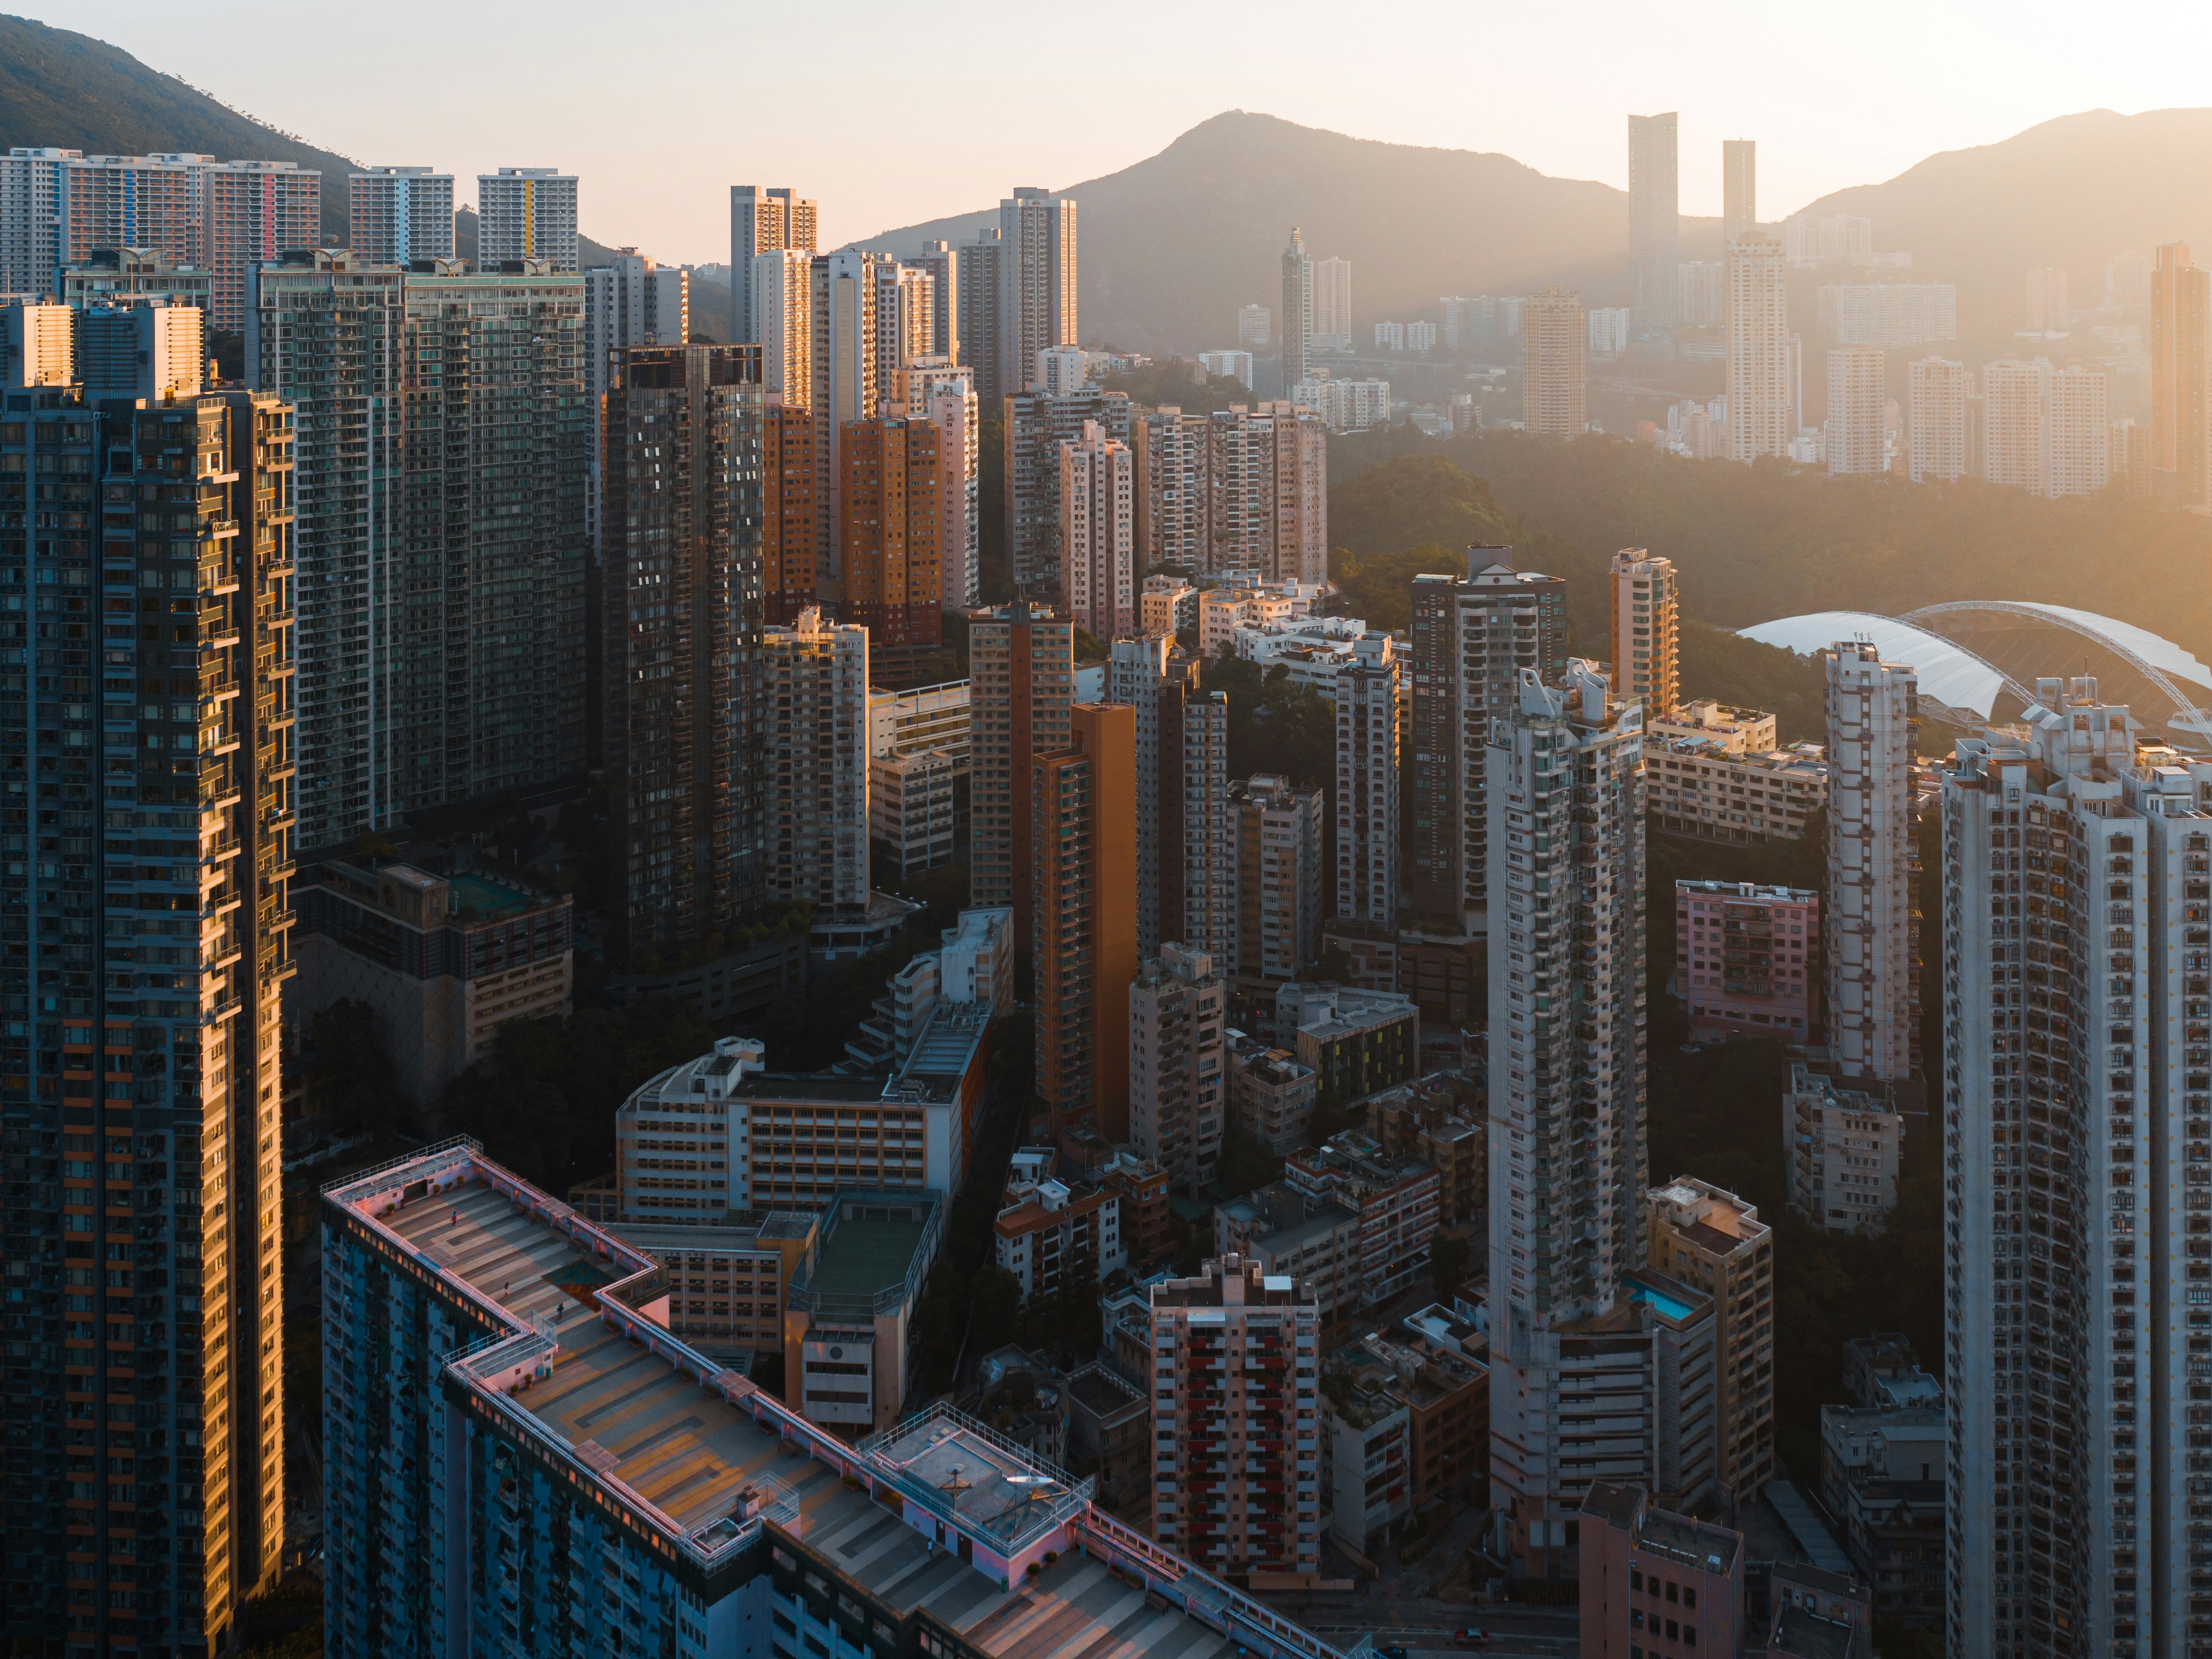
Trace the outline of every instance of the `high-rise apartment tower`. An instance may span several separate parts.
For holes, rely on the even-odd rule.
[[[1280,258],[1282,307],[1281,353],[1282,386],[1286,392],[1309,379],[1311,354],[1315,347],[1316,309],[1313,264],[1298,228],[1293,226],[1290,242]]]
[[[1723,295],[1729,457],[1744,462],[1765,455],[1786,455],[1796,434],[1795,349],[1788,326],[1785,260],[1781,243],[1748,229],[1726,242]]]
[[[1628,117],[1632,333],[1638,337],[1671,338],[1676,325],[1680,257],[1677,116],[1672,113]]]
[[[1078,204],[1073,199],[1038,187],[1018,187],[1000,204],[1002,264],[1000,274],[998,356],[1001,386],[1006,395],[1038,385],[1037,354],[1056,347],[1079,345]]]
[[[1948,1652],[1973,1659],[2034,1654],[2147,1659],[2212,1647],[2212,1618],[2200,1586],[2212,1558],[2204,1506],[2212,1461],[2203,1443],[2212,1401],[2203,1309],[2212,1296],[2212,1194],[2194,1178],[2212,1164],[2212,766],[2161,750],[2141,750],[2136,724],[2085,679],[2039,681],[2021,726],[1959,740],[1942,789],[1945,1083]]]
[[[769,626],[762,635],[761,687],[767,808],[763,865],[766,896],[770,902],[805,902],[823,919],[866,911],[869,888],[869,759],[867,731],[870,640],[868,629],[854,623],[826,624],[818,610],[808,609],[789,627]]]
[[[1826,676],[1827,839],[1828,891],[1823,911],[1826,1018],[1833,1059],[1841,1076],[1898,1081],[1912,1078],[1920,1067],[1918,854],[1912,811],[1911,766],[1920,721],[1917,674],[1910,665],[1884,662],[1872,643],[1842,641],[1823,653]]]
[[[1678,579],[1671,560],[1650,557],[1643,549],[1617,552],[1612,562],[1608,588],[1612,648],[1612,682],[1615,696],[1641,701],[1646,721],[1672,718],[1680,701],[1680,592]]]
[[[736,185],[730,189],[731,222],[730,273],[732,310],[730,324],[732,340],[741,343],[763,343],[755,299],[756,257],[770,252],[788,251],[811,255],[817,251],[817,204],[813,199],[797,198],[791,188]]]
[[[1578,295],[1564,291],[1555,284],[1528,299],[1522,313],[1523,426],[1528,432],[1559,435],[1577,435],[1587,430],[1586,393],[1587,319]]]
[[[1147,957],[1158,955],[1164,942],[1179,942],[1227,964],[1235,882],[1235,851],[1228,827],[1225,694],[1200,690],[1200,664],[1167,635],[1114,641],[1107,682],[1108,700],[1135,709],[1136,884],[1133,896],[1139,952]]]
[[[454,177],[424,166],[388,166],[349,175],[349,246],[356,257],[368,263],[407,264],[415,260],[454,258]]]
[[[1756,198],[1756,142],[1744,138],[1722,141],[1723,185],[1723,243],[1752,235],[1758,228]]]
[[[970,626],[971,902],[978,907],[1006,906],[1014,909],[1016,949],[1030,949],[1033,927],[1033,767],[1036,757],[1068,747],[1073,685],[1073,628],[1051,612],[1018,602]]]
[[[1338,670],[1334,696],[1338,740],[1334,803],[1335,916],[1395,929],[1400,901],[1401,729],[1401,679],[1403,668],[1392,635],[1371,631],[1355,642],[1353,657]]]
[[[552,167],[502,167],[493,174],[478,175],[478,268],[495,270],[509,261],[535,259],[549,261],[554,271],[573,273],[579,270],[578,179]]]
[[[2212,274],[2192,264],[2187,244],[2177,243],[2158,246],[2150,278],[2151,435],[2153,481],[2156,495],[2188,508],[2212,506]]]
[[[5,1529],[7,1632],[24,1651],[204,1655],[228,1645],[248,1599],[274,1584],[284,1562],[286,1418],[279,1161],[279,986],[289,975],[288,879],[292,863],[293,425],[283,400],[171,376],[150,391],[138,355],[159,351],[155,307],[59,313],[64,348],[44,385],[8,389],[0,430],[0,586],[21,595],[0,690],[10,701],[0,759],[16,822],[3,876],[0,1135],[18,1192],[0,1225],[9,1324],[0,1413],[11,1449]],[[20,345],[27,307],[0,312]],[[100,515],[99,501],[137,502],[137,511]],[[68,604],[106,619],[67,621]]]
[[[1908,436],[1911,477],[1916,482],[1926,480],[1951,481],[1966,476],[1966,407],[1971,376],[1962,363],[1933,356],[1911,362],[1909,371]]]

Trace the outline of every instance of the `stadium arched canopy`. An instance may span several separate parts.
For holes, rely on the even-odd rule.
[[[2022,702],[2033,702],[2033,694],[1977,654],[1953,641],[1909,621],[1863,611],[1827,611],[1786,617],[1738,630],[1742,636],[1809,657],[1842,641],[1869,641],[1886,660],[1910,664],[1916,669],[1921,696],[1966,716],[1990,720],[2000,691],[2009,691]]]

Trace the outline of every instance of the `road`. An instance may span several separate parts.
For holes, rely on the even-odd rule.
[[[1479,1627],[1489,1633],[1490,1642],[1481,1646],[1460,1647],[1450,1642],[1451,1631],[1441,1628],[1375,1629],[1372,1637],[1376,1653],[1390,1645],[1404,1649],[1408,1659],[1468,1659],[1468,1656],[1494,1656],[1496,1659],[1575,1659],[1579,1650],[1578,1637],[1571,1626],[1564,1632],[1534,1629],[1524,1620],[1532,1611],[1542,1615],[1551,1610],[1509,1609],[1479,1607],[1461,1628]],[[1349,1646],[1366,1631],[1322,1626],[1315,1632],[1336,1645]]]

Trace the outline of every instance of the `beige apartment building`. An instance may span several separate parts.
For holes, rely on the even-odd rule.
[[[1827,768],[1822,748],[1808,743],[1777,749],[1775,715],[1703,700],[1680,705],[1670,719],[1647,720],[1644,744],[1649,808],[1662,832],[1709,840],[1752,844],[1802,837],[1807,814],[1826,805]]]

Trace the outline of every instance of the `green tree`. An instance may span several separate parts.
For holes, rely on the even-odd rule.
[[[977,1336],[982,1352],[1006,1339],[1003,1334],[1014,1332],[1022,1305],[1021,1285],[1012,1272],[994,1264],[983,1267],[969,1279],[968,1297],[969,1328]]]
[[[1472,1269],[1474,1252],[1468,1241],[1462,1236],[1439,1231],[1431,1238],[1431,1277],[1437,1298],[1448,1301],[1464,1285]]]
[[[1280,1177],[1283,1161],[1273,1154],[1260,1139],[1233,1122],[1225,1128],[1221,1154],[1218,1165],[1218,1181],[1224,1193],[1231,1197],[1242,1196]]]
[[[365,1128],[380,1135],[410,1121],[411,1105],[400,1095],[396,1070],[387,1046],[377,1030],[374,1012],[366,1001],[343,998],[321,1009],[308,1023],[304,1053],[307,1087],[306,1114],[345,1133]]]
[[[1308,1122],[1309,1139],[1316,1145],[1353,1126],[1356,1120],[1345,1103],[1340,1091],[1332,1086],[1323,1086],[1319,1091]]]

